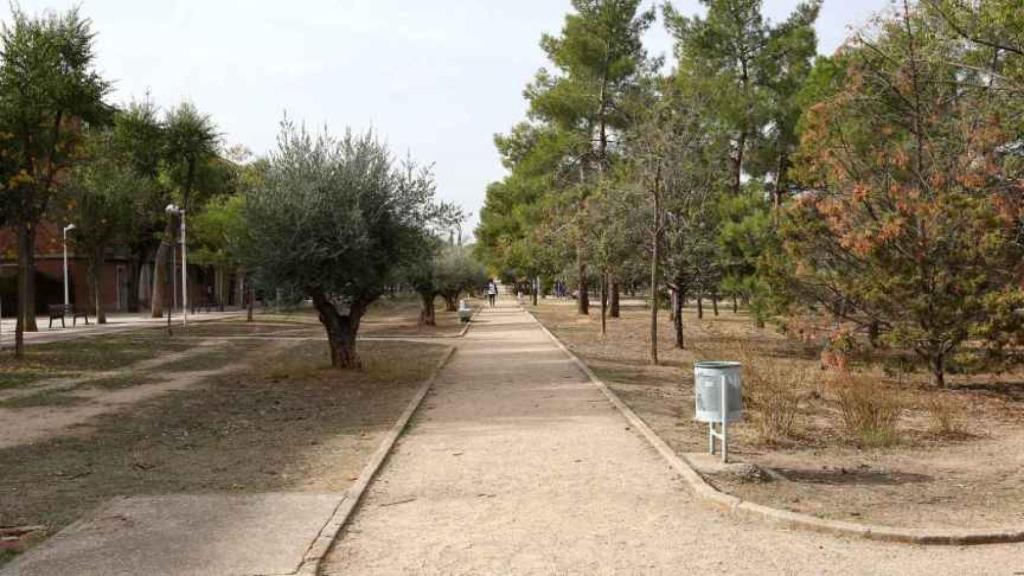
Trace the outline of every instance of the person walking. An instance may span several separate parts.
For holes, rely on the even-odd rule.
[[[489,304],[492,309],[495,305],[497,293],[497,286],[493,279],[488,284],[487,292]]]

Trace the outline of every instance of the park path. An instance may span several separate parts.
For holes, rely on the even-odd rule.
[[[514,306],[483,310],[389,460],[324,565],[323,575],[487,575],[794,574],[1005,575],[1024,574],[1024,545],[930,548],[870,542],[787,530],[719,513],[699,504],[670,469],[541,330],[532,318]]]

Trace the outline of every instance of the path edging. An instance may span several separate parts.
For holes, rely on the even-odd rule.
[[[1024,529],[986,530],[975,531],[965,530],[952,531],[911,529],[829,520],[809,515],[757,504],[718,490],[706,481],[685,458],[681,457],[628,406],[575,354],[528,310],[522,308],[542,330],[587,376],[603,393],[624,417],[683,479],[702,502],[719,510],[784,526],[840,536],[855,536],[871,540],[922,545],[974,545],[1024,542]]]
[[[432,373],[421,385],[401,415],[388,432],[353,485],[348,488],[332,515],[308,549],[298,569],[293,574],[297,576],[317,576],[324,559],[330,551],[342,529],[346,526],[360,502],[366,490],[383,466],[402,433],[432,387],[438,376],[456,351],[456,346],[449,346],[447,351],[435,367]]]

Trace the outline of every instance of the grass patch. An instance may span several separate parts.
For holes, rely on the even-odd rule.
[[[73,372],[68,372],[27,369],[22,369],[18,366],[11,366],[4,363],[0,363],[0,390],[20,387],[40,381],[45,379],[63,377],[72,377],[78,375]]]
[[[24,359],[15,360],[12,352],[6,351],[0,356],[0,388],[17,388],[43,379],[115,370],[168,353],[184,351],[196,343],[167,337],[159,330],[148,329],[135,332],[80,338],[50,343],[26,346]]]
[[[184,358],[163,364],[152,370],[157,373],[175,373],[219,370],[237,362],[248,351],[261,343],[248,343],[232,342],[216,345],[207,349],[197,351]]]
[[[124,373],[113,376],[103,377],[87,381],[81,384],[76,388],[98,388],[104,390],[118,390],[157,382],[164,379],[155,374]]]
[[[14,409],[18,409],[49,406],[58,407],[69,406],[85,402],[83,398],[70,394],[65,390],[51,390],[0,401],[0,408]]]

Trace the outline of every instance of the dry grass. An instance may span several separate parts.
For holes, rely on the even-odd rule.
[[[937,393],[926,396],[923,403],[923,409],[928,414],[930,426],[933,433],[944,438],[961,438],[967,436],[967,427],[964,408],[958,400],[949,395]]]
[[[829,387],[835,400],[842,423],[848,436],[859,445],[865,447],[880,447],[891,446],[899,441],[897,426],[906,406],[903,394],[884,385],[876,377],[846,372],[833,373],[829,383]]]
[[[346,489],[423,380],[432,370],[447,347],[434,345],[389,342],[359,344],[367,369],[359,372],[340,372],[329,367],[326,342],[302,342],[287,348],[273,348],[266,344],[253,351],[257,360],[240,372],[207,378],[194,387],[150,400],[122,412],[99,417],[73,433],[0,451],[0,525],[46,525],[50,534],[113,496],[217,492],[305,491],[328,492]]]
[[[606,383],[678,453],[707,451],[707,429],[693,421],[692,362],[699,360],[738,360],[745,364],[746,421],[730,428],[731,451],[738,459],[780,472],[786,481],[754,483],[717,476],[710,480],[720,488],[746,500],[803,513],[851,521],[926,528],[1001,527],[1018,525],[1023,517],[1024,461],[1024,371],[957,377],[957,391],[937,391],[928,381],[928,373],[900,370],[887,374],[882,362],[897,353],[853,355],[850,365],[862,380],[856,392],[876,389],[864,399],[851,391],[847,397],[851,422],[856,412],[867,413],[883,424],[868,427],[884,433],[868,432],[868,442],[846,428],[837,391],[822,363],[818,333],[793,330],[788,338],[772,328],[757,329],[748,316],[725,311],[718,319],[709,314],[699,321],[690,307],[684,312],[688,350],[673,348],[668,314],[662,314],[659,329],[661,367],[647,363],[649,310],[624,306],[622,319],[608,321],[608,335],[601,338],[598,319],[577,316],[572,305],[546,302],[537,309],[538,318],[599,374]],[[971,409],[971,434],[957,434],[965,405]]]

